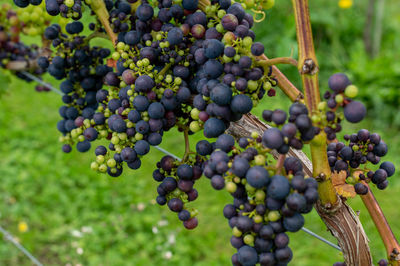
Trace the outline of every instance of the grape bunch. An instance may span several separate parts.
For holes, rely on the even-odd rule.
[[[382,190],[386,188],[388,184],[387,178],[391,176],[395,173],[395,168],[394,164],[388,161],[382,162],[377,170],[374,171],[368,168],[368,164],[376,165],[380,163],[381,158],[387,154],[388,150],[387,144],[382,140],[379,134],[375,133],[371,133],[365,129],[361,129],[356,133],[349,135],[345,135],[344,138],[347,144],[340,142],[335,143],[335,142],[329,144],[327,150],[328,160],[332,170],[337,172],[346,171],[346,183],[353,184],[357,194],[363,195],[368,193],[368,187],[360,181],[371,182]]]
[[[22,32],[27,35],[32,36],[42,36],[44,32],[46,27],[49,26],[51,20],[51,16],[46,13],[44,1],[38,6],[30,5],[28,7],[24,8],[17,9],[16,13],[17,13],[18,17],[21,22],[22,26]]]
[[[108,150],[93,162],[92,168],[100,172],[113,172],[113,176],[121,174],[125,160],[121,159],[122,151],[127,147],[136,153],[135,163],[128,163],[128,167],[135,169],[140,166],[140,158],[149,152],[150,146],[159,145],[165,132],[176,126],[179,131],[192,134],[203,129],[205,137],[216,137],[223,133],[231,121],[237,120],[251,109],[262,97],[265,91],[271,91],[276,82],[269,74],[271,70],[260,67],[257,57],[263,53],[264,47],[259,43],[253,43],[254,34],[250,29],[253,23],[251,18],[239,4],[230,5],[230,1],[221,1],[221,8],[205,12],[198,10],[197,2],[184,1],[174,5],[172,1],[152,2],[143,1],[136,9],[124,2],[118,1],[112,5],[105,3],[111,14],[110,19],[113,29],[118,35],[118,42],[111,56],[116,65],[116,71],[107,73],[103,81],[110,87],[98,91],[96,97],[99,107],[93,116],[93,122],[103,133],[98,134],[110,140]]]
[[[78,0],[45,0],[46,8],[48,14],[52,16],[55,16],[60,15],[65,18],[72,18],[73,20],[77,20],[81,19],[82,16],[83,6],[84,1]]]
[[[111,53],[108,49],[96,47],[91,47],[84,41],[84,37],[77,35],[83,31],[83,26],[81,22],[73,22],[66,25],[66,30],[69,35],[61,33],[61,28],[57,23],[47,27],[44,34],[47,39],[52,41],[53,46],[57,51],[56,55],[50,58],[42,57],[38,58],[38,63],[42,68],[46,68],[49,73],[57,79],[65,79],[60,86],[60,90],[64,93],[62,100],[65,105],[60,108],[59,112],[62,118],[57,125],[58,130],[64,135],[61,139],[65,144],[63,147],[63,152],[70,152],[73,144],[77,142],[76,146],[79,152],[84,152],[90,149],[90,142],[98,138],[101,127],[94,129],[96,123],[94,114],[99,105],[96,98],[97,93],[103,86],[103,78],[112,68],[107,66],[104,61]],[[106,133],[103,137],[108,137]]]
[[[289,237],[285,232],[295,232],[301,229],[304,224],[303,214],[310,212],[314,203],[318,200],[317,182],[314,178],[305,177],[302,164],[297,158],[289,157],[285,159],[283,166],[274,165],[272,158],[258,134],[253,133],[252,138],[241,138],[236,146],[232,136],[224,134],[219,136],[215,144],[206,143],[198,144],[197,152],[210,153],[210,146],[215,148],[205,163],[204,170],[204,175],[211,180],[211,185],[218,190],[225,188],[234,198],[233,204],[229,204],[224,207],[223,214],[229,221],[233,234],[231,241],[232,246],[238,250],[232,257],[232,265],[254,265],[258,262],[262,265],[270,265],[287,264],[292,258],[292,250],[288,247]]]
[[[157,188],[158,195],[156,200],[159,205],[163,205],[167,204],[170,210],[178,214],[178,218],[182,221],[185,228],[189,229],[193,229],[198,226],[198,221],[196,217],[198,211],[192,208],[188,208],[186,204],[195,200],[198,196],[197,190],[193,187],[195,183],[202,175],[202,170],[203,158],[200,156],[190,156],[183,162],[181,162],[168,155],[162,158],[157,164],[157,168],[153,173],[153,179],[161,183]]]
[[[276,149],[281,154],[286,154],[289,150],[290,147],[297,149],[302,149],[305,142],[309,142],[320,132],[320,128],[314,126],[310,117],[306,106],[299,102],[294,102],[289,109],[289,118],[286,112],[280,109],[273,110],[264,110],[262,114],[263,119],[267,122],[271,122],[274,127],[264,132],[262,139],[264,146],[270,149]]]
[[[19,78],[29,82],[31,79],[25,76],[20,70],[19,65],[25,66],[22,69],[32,74],[39,76],[44,73],[44,69],[36,67],[35,61],[39,56],[41,51],[37,45],[33,45],[29,46],[20,41],[20,36],[23,26],[16,12],[12,9],[10,4],[2,4],[0,11],[0,68],[9,69]]]
[[[348,77],[342,73],[336,73],[329,78],[328,84],[331,91],[327,91],[324,95],[326,102],[321,102],[318,107],[321,112],[325,112],[324,116],[316,117],[315,121],[323,126],[329,140],[334,140],[336,137],[336,133],[340,132],[342,128],[340,124],[343,118],[352,123],[357,123],[364,119],[366,115],[366,108],[363,103],[351,99],[357,96],[358,92],[358,88],[354,85],[352,85]],[[341,106],[343,107],[343,114],[337,112],[337,108]]]
[[[105,1],[106,7],[110,14],[109,20],[114,33],[127,32],[131,29],[131,25],[136,23],[137,17],[132,13],[132,9],[131,5],[127,2],[123,1]],[[124,35],[120,35],[119,41],[124,41],[123,36]]]

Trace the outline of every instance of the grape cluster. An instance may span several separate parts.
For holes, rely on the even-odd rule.
[[[39,47],[35,45],[28,46],[20,41],[20,34],[23,26],[16,12],[11,9],[11,5],[3,4],[0,10],[0,68],[9,69],[9,64],[22,64],[26,66],[26,71],[39,76],[44,73],[44,69],[38,67],[34,67],[35,60],[39,57],[40,51]],[[18,70],[12,70],[15,75],[20,78],[27,81],[32,81]]]
[[[38,6],[31,5],[25,8],[21,8],[16,11],[18,17],[22,24],[22,32],[27,35],[32,36],[42,36],[44,32],[46,27],[50,24],[51,16],[46,13],[44,1]]]
[[[318,108],[326,114],[322,117],[316,117],[316,122],[320,123],[325,127],[324,129],[327,135],[328,140],[334,140],[336,137],[336,133],[340,132],[342,128],[340,123],[343,118],[352,123],[357,123],[364,119],[366,115],[366,108],[363,103],[350,99],[357,96],[358,92],[358,88],[354,85],[352,85],[348,77],[342,73],[336,73],[329,78],[328,84],[331,91],[327,91],[324,95],[326,102],[321,102]],[[336,112],[337,108],[341,106],[343,107],[343,114]]]
[[[77,142],[76,146],[79,152],[84,152],[90,149],[90,142],[100,137],[101,125],[95,129],[94,125],[99,125],[96,120],[95,113],[99,105],[96,98],[97,93],[103,86],[103,77],[113,69],[107,66],[104,61],[110,54],[109,49],[94,47],[90,47],[84,40],[84,36],[78,35],[83,31],[83,26],[81,22],[73,22],[66,25],[66,30],[69,35],[61,33],[61,28],[57,23],[47,27],[44,34],[47,39],[51,40],[54,47],[57,51],[56,55],[50,58],[42,57],[38,59],[38,63],[42,68],[46,68],[49,73],[57,79],[65,79],[60,86],[60,90],[64,93],[62,100],[65,105],[60,108],[59,112],[63,119],[58,122],[57,126],[58,130],[64,135],[61,139],[66,144],[62,147],[64,152],[70,152],[73,144]],[[109,133],[105,132],[102,136],[107,137]],[[101,120],[105,120],[104,116]]]
[[[157,196],[156,200],[159,205],[163,205],[167,204],[170,210],[178,214],[178,218],[182,221],[185,228],[189,229],[193,229],[198,226],[198,221],[196,217],[197,213],[197,210],[192,208],[188,208],[186,204],[195,200],[198,196],[197,190],[193,187],[195,183],[202,175],[202,168],[203,160],[201,156],[191,156],[183,162],[181,162],[168,155],[162,158],[157,164],[157,168],[153,173],[153,177],[157,182],[161,182],[157,189],[158,196]]]
[[[314,127],[312,121],[309,116],[307,107],[303,104],[299,102],[294,102],[289,109],[289,118],[286,112],[280,109],[273,110],[264,110],[262,114],[263,119],[267,122],[271,122],[274,127],[264,132],[262,139],[264,146],[270,149],[276,149],[281,154],[286,154],[289,150],[290,147],[297,149],[302,149],[304,142],[310,141],[320,132],[320,128]]]
[[[110,14],[110,18],[109,18],[111,26],[114,32],[114,33],[127,32],[131,29],[130,25],[134,25],[136,22],[137,17],[133,14],[132,13],[132,8],[130,4],[124,1],[105,1],[106,7],[108,10]],[[121,34],[120,40],[119,38],[120,41],[124,41]]]
[[[104,79],[109,88],[98,92],[96,97],[99,107],[93,118],[102,117],[101,121],[94,123],[100,126],[111,141],[105,159],[97,159],[92,165],[93,169],[104,172],[111,167],[116,174],[121,174],[124,160],[120,159],[121,152],[126,148],[132,149],[140,162],[140,157],[148,153],[151,145],[161,144],[163,133],[176,126],[179,131],[187,131],[192,134],[204,128],[204,136],[209,137],[216,137],[224,132],[230,121],[235,121],[250,110],[263,95],[266,90],[270,91],[277,82],[264,73],[265,69],[261,67],[255,58],[263,53],[264,47],[259,43],[253,43],[254,34],[250,29],[253,23],[250,15],[246,14],[241,5],[237,4],[230,5],[230,1],[221,1],[220,8],[209,10],[205,12],[198,10],[198,3],[189,1],[175,4],[171,1],[150,2],[144,1],[134,10],[132,6],[122,1],[117,1],[112,5],[106,2],[113,28],[118,35],[118,42],[112,57],[116,64],[116,72],[109,72]],[[140,163],[130,164],[134,170]]]
[[[356,133],[349,135],[345,135],[344,138],[347,144],[342,142],[332,143],[329,144],[327,150],[328,160],[332,170],[337,172],[346,171],[347,175],[347,183],[353,184],[357,194],[364,194],[368,193],[368,188],[360,181],[370,182],[374,183],[379,189],[385,189],[388,184],[387,178],[393,175],[395,171],[395,167],[392,162],[386,161],[380,164],[379,168],[375,171],[369,169],[367,164],[370,163],[373,165],[379,164],[382,157],[386,155],[388,150],[387,144],[382,140],[379,134],[375,133],[371,133],[365,129],[361,129]]]
[[[208,153],[214,145],[214,149],[204,167],[204,175],[211,179],[212,186],[218,190],[225,188],[234,198],[233,204],[229,204],[224,207],[223,214],[229,221],[233,234],[231,241],[232,246],[239,251],[231,257],[233,265],[253,265],[257,263],[264,265],[273,265],[287,263],[292,259],[292,250],[288,247],[289,237],[285,232],[297,232],[304,224],[303,214],[310,212],[313,205],[318,199],[317,184],[315,178],[305,178],[301,162],[297,159],[292,157],[285,158],[283,169],[270,162],[268,152],[257,134],[253,134],[253,138],[243,138],[238,141],[238,146],[235,146],[235,142],[232,136],[224,134],[219,136],[215,144],[198,144],[197,152]]]
[[[55,16],[60,15],[63,17],[67,18],[71,18],[75,20],[79,20],[82,16],[83,5],[84,1],[78,0],[45,0],[46,8],[48,14],[52,16]]]

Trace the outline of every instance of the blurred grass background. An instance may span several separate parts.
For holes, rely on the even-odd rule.
[[[90,163],[94,156],[92,152],[81,154],[75,151],[67,155],[61,152],[56,124],[59,119],[58,108],[62,104],[59,96],[52,93],[38,93],[34,91],[34,85],[12,78],[0,85],[7,89],[0,99],[0,225],[14,234],[22,244],[46,265],[230,265],[230,257],[234,252],[229,243],[231,231],[222,213],[223,206],[232,201],[227,192],[216,192],[210,187],[208,179],[202,178],[196,185],[200,197],[192,204],[200,210],[198,228],[193,231],[185,230],[174,213],[153,203],[156,196],[156,184],[153,180],[151,174],[157,161],[163,154],[154,148],[143,162],[142,168],[137,171],[126,170],[122,176],[116,179],[90,171]],[[361,124],[355,125],[344,124],[343,132],[351,133],[363,128],[379,133],[390,146],[389,154],[383,159],[392,161],[399,167],[399,133],[400,69],[399,56],[400,16],[398,3],[394,0],[387,0],[383,22],[382,46],[379,53],[373,59],[365,52],[363,37],[368,1],[356,1],[352,8],[340,9],[337,1],[316,0],[311,2],[311,16],[321,70],[320,81],[322,91],[327,90],[327,79],[333,72],[344,71],[359,86],[361,97],[370,106],[368,119]],[[270,57],[297,55],[296,41],[290,2],[278,2],[275,8],[268,12],[266,20],[256,27],[257,36],[266,46],[266,54]],[[329,265],[342,260],[338,251],[302,232],[291,234],[290,245],[294,252],[293,265]],[[374,191],[395,233],[400,236],[400,213],[398,209],[400,202],[400,173],[390,178],[390,185],[386,191]],[[378,234],[359,198],[350,201],[351,206],[360,213],[360,218],[371,241],[371,248],[375,263],[386,255]],[[0,265],[31,265],[30,261],[11,244],[3,239],[0,242]],[[306,218],[306,227],[335,242],[316,213],[312,211]],[[182,155],[181,138],[174,132],[168,132],[161,146],[178,155]],[[265,98],[253,113],[258,114],[265,108],[287,107],[290,103],[278,92],[277,99]],[[300,88],[297,70],[289,66],[283,66],[282,70]],[[45,75],[45,80],[57,85],[56,81]],[[199,136],[193,136],[192,145]]]

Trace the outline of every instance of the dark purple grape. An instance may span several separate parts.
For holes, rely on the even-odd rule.
[[[271,149],[277,149],[281,146],[283,145],[283,136],[280,130],[276,128],[271,128],[267,130],[266,130],[263,135],[262,138],[263,144],[267,147]]]
[[[284,217],[283,220],[283,225],[286,230],[290,232],[296,232],[302,228],[304,224],[304,218],[301,214],[297,213],[296,213],[291,217]]]
[[[332,90],[337,93],[345,92],[344,91],[347,86],[351,85],[351,83],[347,76],[343,73],[336,73],[329,78],[328,84],[331,90]]]
[[[289,194],[290,190],[290,184],[287,178],[283,176],[278,175],[274,175],[276,176],[273,176],[267,190],[267,194],[268,196],[278,200],[283,199]]]
[[[368,191],[369,191],[367,186],[361,183],[356,183],[354,186],[355,192],[360,195],[364,195],[368,193]]]
[[[346,119],[347,120],[352,123],[357,123],[361,121],[365,117],[367,112],[366,108],[363,103],[362,103],[358,101],[351,101],[351,102],[347,104],[344,108],[344,115]]]
[[[249,169],[246,174],[246,179],[248,183],[249,184],[254,187],[257,188],[261,188],[268,185],[269,181],[269,174],[267,170],[263,167],[259,166],[254,166]]]
[[[380,169],[382,169],[386,171],[387,175],[387,177],[388,177],[392,176],[395,172],[395,167],[393,163],[388,161],[385,162],[384,162],[380,165]]]
[[[238,250],[238,258],[239,262],[243,265],[254,265],[257,263],[258,259],[258,255],[256,250],[252,247],[245,245]]]

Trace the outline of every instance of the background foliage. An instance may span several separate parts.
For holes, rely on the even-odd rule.
[[[200,225],[194,232],[186,231],[174,215],[153,202],[156,195],[156,185],[151,176],[156,161],[162,154],[154,149],[139,171],[126,171],[120,178],[115,179],[92,172],[89,167],[93,154],[80,154],[75,151],[68,155],[61,153],[56,126],[59,116],[57,111],[62,101],[57,94],[34,92],[34,84],[28,84],[0,72],[0,91],[7,89],[0,100],[0,225],[10,231],[45,265],[229,265],[233,250],[229,245],[230,229],[222,213],[223,206],[231,200],[227,192],[214,192],[205,177],[196,185],[200,193],[198,203]],[[340,9],[336,1],[314,0],[311,4],[311,15],[321,71],[320,81],[323,92],[327,86],[327,78],[334,72],[345,71],[360,89],[361,96],[369,106],[369,120],[356,128],[346,124],[344,132],[352,132],[363,127],[374,128],[391,146],[387,160],[393,161],[400,168],[400,159],[396,156],[400,151],[396,127],[400,124],[399,108],[400,94],[400,68],[398,47],[400,42],[399,9],[395,0],[386,1],[381,53],[373,60],[364,51],[363,34],[367,1],[357,1],[351,9]],[[289,1],[279,1],[274,9],[267,14],[267,19],[257,27],[257,35],[266,46],[266,53],[271,57],[297,55],[294,22]],[[295,258],[292,265],[329,265],[342,259],[340,253],[302,232],[290,236]],[[376,191],[376,195],[396,234],[400,236],[400,228],[398,207],[400,203],[400,183],[398,174],[390,178],[391,186],[385,191]],[[359,198],[350,201],[355,211],[360,211],[360,217],[371,242],[371,248],[375,261],[385,257],[383,245]],[[0,265],[30,265],[29,261],[8,242],[0,240]],[[306,227],[334,241],[314,210],[306,218]],[[161,146],[179,155],[182,139],[170,131]],[[263,108],[282,108],[288,105],[282,95],[277,95],[281,101],[265,99],[254,113],[259,114]],[[296,69],[285,65],[282,70],[300,87]],[[44,76],[47,81],[58,84],[48,76]]]

